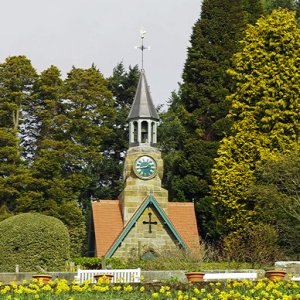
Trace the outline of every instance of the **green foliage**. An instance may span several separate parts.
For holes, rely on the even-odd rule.
[[[107,81],[95,66],[87,69],[72,68],[65,80],[61,79],[61,71],[53,65],[38,76],[25,56],[9,57],[0,67],[0,203],[3,213],[0,219],[4,219],[13,213],[30,212],[38,212],[59,218],[67,225],[70,235],[72,256],[82,256],[82,247],[86,234],[84,214],[88,215],[91,197],[116,198],[122,187],[122,165],[124,152],[127,148],[128,136],[126,118],[135,93],[139,72],[137,66],[126,71],[121,63],[117,66],[112,77]]]
[[[184,259],[179,260],[178,257],[174,257],[170,256],[170,257],[157,258],[152,260],[139,260],[126,262],[124,265],[124,268],[140,268],[143,270],[200,270],[204,271],[209,270],[222,270],[235,269],[237,270],[242,269],[249,269],[253,267],[250,263],[242,262],[229,261],[215,262],[207,262],[195,263],[195,261],[188,261]],[[255,267],[259,268],[262,266],[255,263]]]
[[[72,260],[75,264],[77,266],[81,268],[82,269],[101,269],[102,267],[102,260],[101,258],[93,257],[80,257],[76,258],[72,258]]]
[[[252,264],[252,269],[257,263],[264,266],[268,265],[272,265],[280,252],[278,244],[278,234],[275,228],[267,224],[259,223],[252,226],[248,226],[231,233],[224,238],[224,245],[225,255],[227,255],[228,259],[232,261],[243,262],[248,262]]]
[[[32,134],[34,143],[33,142],[32,149],[33,155],[37,155],[46,146],[42,144],[47,140],[52,140],[59,139],[60,135],[60,131],[59,126],[63,124],[59,121],[62,119],[61,114],[63,111],[63,105],[61,102],[63,90],[63,80],[60,78],[61,74],[60,70],[54,66],[51,67],[42,72],[35,84],[35,98],[33,103],[32,116],[34,120],[34,126]]]
[[[104,138],[102,149],[104,150],[102,162],[101,160],[96,171],[101,173],[100,181],[97,182],[97,189],[94,190],[93,197],[96,197],[100,199],[117,199],[123,187],[123,165],[125,152],[128,148],[128,139],[129,141],[128,130],[127,117],[133,101],[137,85],[140,72],[137,66],[129,67],[128,72],[122,63],[120,63],[114,68],[112,76],[108,78],[108,89],[112,92],[114,102],[113,104],[116,117],[110,125],[111,133]]]
[[[263,0],[263,5],[265,10],[267,14],[271,14],[271,12],[275,9],[282,8],[286,8],[290,10],[296,10],[298,5],[299,5],[299,0]]]
[[[137,66],[126,71],[121,63],[117,66],[112,77],[107,81],[95,66],[87,69],[72,68],[65,80],[61,79],[61,71],[53,65],[38,76],[26,56],[9,57],[0,67],[0,203],[2,214],[1,219],[5,219],[13,213],[30,212],[38,212],[58,218],[66,224],[70,233],[72,257],[82,255],[82,247],[86,234],[84,214],[88,215],[91,197],[116,198],[122,187],[122,165],[124,153],[127,148],[128,136],[126,118],[135,93],[139,72]]]
[[[299,255],[299,245],[300,236],[299,232],[300,224],[300,200],[299,196],[300,188],[300,162],[299,149],[295,151],[269,159],[263,162],[257,167],[256,174],[256,183],[250,188],[249,192],[250,196],[256,204],[255,210],[256,210],[257,219],[271,224],[276,227],[279,233],[279,243],[284,254],[288,257],[297,258],[292,255]]]
[[[37,75],[30,62],[25,56],[13,56],[6,59],[4,63],[0,64],[0,204],[11,211],[15,208],[17,199],[21,196],[31,179],[30,174],[26,168],[22,156],[22,146],[25,140],[23,134],[27,127],[28,123],[27,115],[30,108],[30,103],[32,96],[32,87]]]
[[[256,181],[255,172],[257,165],[262,161],[279,153],[286,153],[297,146],[299,137],[300,120],[299,115],[300,108],[298,98],[300,92],[299,77],[300,64],[299,60],[300,50],[300,31],[297,27],[294,13],[283,10],[276,10],[268,17],[259,19],[255,26],[251,26],[247,29],[245,38],[242,42],[243,50],[234,55],[233,68],[228,71],[237,81],[235,91],[227,98],[231,105],[231,109],[228,117],[233,121],[232,134],[223,139],[218,151],[219,156],[215,161],[215,165],[212,171],[213,181],[212,191],[219,214],[219,225],[225,230],[234,230],[252,222],[255,215],[255,204],[249,196],[248,189]]]
[[[23,197],[18,203],[17,211],[36,211],[57,217],[68,226],[71,240],[71,256],[78,256],[82,254],[82,247],[86,238],[86,231],[82,208],[87,209],[90,202],[90,198],[99,186],[102,175],[98,168],[103,158],[102,154],[104,149],[101,148],[105,139],[112,133],[112,123],[115,117],[111,92],[107,89],[107,82],[99,71],[94,66],[88,69],[73,68],[63,82],[60,77],[60,71],[54,65],[42,73],[36,84],[36,98],[33,116],[36,121],[36,140],[34,160],[31,169],[35,181],[27,188],[31,191],[29,197]]]
[[[20,129],[21,121],[25,122],[25,118],[30,106],[30,102],[32,98],[32,88],[37,76],[36,72],[32,66],[30,61],[24,56],[13,56],[7,58],[4,63],[0,64],[0,81],[1,85],[0,92],[0,126],[12,129],[16,131]]]
[[[36,271],[40,267],[49,271],[53,271],[64,270],[65,264],[69,257],[70,244],[68,231],[66,227],[62,222],[55,218],[39,214],[25,213],[8,218],[0,223],[0,232],[1,236],[0,247],[0,251],[2,254],[0,258],[0,268],[1,272],[13,272],[18,264],[21,271]]]
[[[208,0],[204,0],[202,4],[201,16],[194,26],[190,41],[191,45],[188,49],[188,53],[183,72],[183,80],[178,95],[173,93],[168,111],[162,115],[163,122],[159,131],[161,143],[164,155],[165,171],[163,182],[168,189],[172,200],[177,201],[196,201],[199,229],[203,237],[212,238],[218,237],[218,230],[211,225],[215,223],[214,209],[211,205],[211,201],[209,197],[209,187],[211,183],[211,171],[219,143],[226,133],[230,133],[231,121],[226,117],[230,104],[225,97],[231,92],[234,80],[225,72],[231,65],[231,56],[241,48],[239,41],[243,36],[246,24],[255,22],[262,13],[261,1],[233,1]],[[210,206],[204,208],[205,204]]]
[[[226,72],[227,68],[231,66],[231,56],[240,49],[239,41],[243,36],[246,25],[251,20],[255,21],[263,13],[260,9],[260,1],[235,1],[234,6],[231,1],[209,0],[204,0],[202,5],[201,18],[195,23],[191,39],[191,45],[188,49],[188,56],[185,65],[183,75],[183,83],[181,86],[181,102],[187,111],[192,113],[186,126],[191,130],[201,132],[201,138],[206,141],[213,140],[220,140],[229,129],[228,120],[225,118],[229,108],[229,104],[225,99],[231,90],[232,86],[232,79]],[[251,13],[249,7],[253,7]],[[256,8],[257,12],[253,12]]]
[[[82,269],[102,269],[102,267],[106,267],[109,266],[114,269],[122,269],[127,267],[126,262],[121,260],[117,258],[105,258],[105,260],[103,263],[103,258],[91,257],[80,257],[76,258],[71,259],[75,264],[75,265],[80,267]]]
[[[16,131],[8,128],[0,127],[0,205],[6,207],[10,211],[14,210],[16,203],[18,199],[22,194],[26,188],[26,186],[30,180],[30,176],[28,171],[25,167],[23,162],[21,158],[21,149],[18,144],[19,140],[16,136]]]

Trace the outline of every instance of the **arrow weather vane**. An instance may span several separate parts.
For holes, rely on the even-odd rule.
[[[143,42],[146,32],[144,29],[145,28],[141,28],[140,32],[141,42],[141,46],[137,46],[134,48],[139,49],[140,49],[142,53],[142,67],[141,69],[143,70],[144,54],[144,50],[150,50],[150,47],[148,47],[144,46],[144,43]]]

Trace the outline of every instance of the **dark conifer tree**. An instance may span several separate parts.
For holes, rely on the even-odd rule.
[[[275,9],[280,7],[282,8],[286,8],[290,10],[295,10],[297,5],[298,0],[264,0],[263,3],[266,13],[269,14]]]
[[[255,22],[262,13],[262,6],[260,1],[233,0],[203,0],[201,16],[194,26],[191,38],[191,45],[188,49],[188,54],[182,77],[183,81],[180,89],[175,111],[173,105],[172,109],[174,113],[180,116],[180,121],[185,130],[184,142],[178,143],[178,147],[172,158],[166,156],[166,172],[165,183],[169,190],[172,200],[183,201],[195,201],[196,205],[200,231],[203,236],[212,238],[217,234],[211,226],[212,218],[212,211],[211,200],[209,196],[209,187],[211,183],[210,172],[219,142],[230,129],[231,125],[225,117],[229,109],[228,102],[224,100],[230,92],[233,85],[227,71],[231,64],[231,57],[240,47],[239,42],[242,37],[247,23]]]
[[[114,68],[112,76],[108,78],[108,87],[113,94],[116,117],[114,121],[111,125],[111,134],[106,137],[103,142],[103,159],[99,167],[102,173],[100,185],[93,196],[102,199],[116,199],[122,190],[123,186],[123,164],[125,152],[128,148],[128,142],[129,138],[128,133],[128,125],[127,118],[134,98],[139,76],[139,70],[137,66],[129,67],[128,71],[125,69],[123,63],[120,63]]]
[[[59,218],[68,226],[71,239],[73,256],[81,255],[81,247],[85,234],[85,225],[83,214],[88,209],[91,197],[97,189],[101,187],[102,173],[99,167],[103,159],[103,142],[112,132],[111,128],[115,117],[112,95],[107,86],[107,82],[102,75],[94,66],[88,69],[73,68],[63,82],[60,77],[60,71],[53,66],[42,73],[36,84],[36,98],[33,112],[36,125],[35,132],[35,139],[36,143],[34,160],[30,169],[33,179],[32,184],[28,186],[28,192],[17,201],[17,212],[36,211]]]
[[[0,219],[4,218],[14,211],[16,203],[26,190],[28,184],[31,180],[31,177],[26,166],[26,162],[22,158],[22,152],[26,158],[25,152],[20,145],[26,146],[27,142],[26,135],[30,121],[29,114],[32,105],[33,89],[33,85],[37,77],[36,71],[32,66],[30,61],[24,56],[13,56],[7,58],[4,63],[0,64],[0,211]]]

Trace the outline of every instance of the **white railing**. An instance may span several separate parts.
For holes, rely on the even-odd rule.
[[[252,280],[256,280],[258,276],[257,273],[253,272],[236,272],[232,273],[228,272],[230,273],[205,273],[204,278],[205,281],[212,280],[224,280],[228,279],[239,280],[248,279]]]
[[[141,269],[139,268],[137,269],[122,269],[100,270],[86,270],[78,269],[75,278],[79,283],[82,283],[87,280],[91,280],[91,283],[96,283],[96,281],[94,277],[94,275],[99,274],[104,274],[102,275],[108,274],[113,275],[112,281],[110,282],[115,283],[127,283],[140,282],[141,280]]]

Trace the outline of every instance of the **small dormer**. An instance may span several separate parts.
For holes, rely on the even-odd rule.
[[[160,119],[156,110],[153,103],[147,82],[144,70],[141,70],[141,72],[135,96],[130,112],[127,119],[129,123],[129,147],[144,146],[150,146],[155,147],[157,143],[157,126]]]

